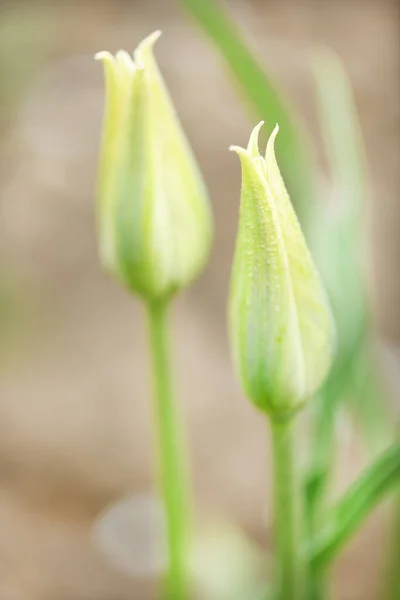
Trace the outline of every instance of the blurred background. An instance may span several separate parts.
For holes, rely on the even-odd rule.
[[[242,397],[231,366],[225,328],[225,305],[236,228],[240,175],[237,159],[227,150],[230,144],[244,144],[256,120],[249,117],[214,48],[175,0],[0,1],[0,437],[0,600],[150,600],[155,598],[153,576],[159,566],[150,548],[144,561],[151,531],[145,528],[131,544],[132,558],[117,560],[102,531],[98,534],[99,515],[120,499],[143,499],[152,489],[152,462],[146,344],[140,306],[98,268],[94,216],[96,168],[103,103],[103,72],[92,56],[99,50],[133,50],[139,41],[156,28],[164,31],[155,52],[208,184],[217,223],[213,255],[204,276],[178,300],[174,311],[176,362],[180,395],[187,423],[199,519],[230,523],[247,537],[237,543],[247,551],[268,547],[271,535],[265,498],[269,494],[268,447],[264,422]],[[366,148],[371,194],[367,264],[375,319],[383,350],[387,386],[398,403],[400,323],[400,103],[400,22],[396,0],[287,0],[283,1],[231,0],[226,5],[270,73],[279,82],[303,118],[322,164],[321,143],[308,61],[309,49],[319,42],[330,45],[341,57],[352,82]],[[386,535],[384,511],[377,511],[334,567],[334,600],[380,599],[378,581]],[[337,473],[338,488],[356,474],[362,461],[351,425],[345,422]]]

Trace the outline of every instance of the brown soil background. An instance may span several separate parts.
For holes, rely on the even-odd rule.
[[[242,398],[231,368],[225,330],[225,303],[237,216],[239,176],[237,161],[227,150],[230,143],[244,143],[253,124],[239,101],[213,49],[172,0],[139,0],[131,2],[0,2],[0,27],[11,22],[12,39],[1,57],[0,157],[1,263],[18,295],[6,313],[8,324],[1,347],[0,418],[0,600],[144,600],[153,598],[151,582],[139,582],[115,570],[92,544],[91,529],[95,517],[111,500],[151,487],[151,460],[145,339],[139,306],[98,268],[94,231],[94,187],[103,93],[102,73],[91,57],[98,49],[133,49],[139,40],[156,28],[164,31],[156,52],[185,127],[209,185],[217,226],[213,255],[204,277],[178,301],[175,310],[175,348],[180,390],[188,426],[198,505],[202,514],[221,514],[239,524],[262,545],[271,538],[262,524],[263,500],[268,491],[268,474],[264,472],[268,451],[263,421]],[[298,107],[320,148],[311,81],[307,66],[307,52],[314,43],[329,43],[342,56],[352,78],[367,150],[373,200],[370,221],[371,256],[370,267],[377,321],[382,337],[398,343],[400,337],[399,206],[399,21],[397,4],[382,0],[292,1],[240,1],[228,3],[265,62]],[[335,569],[334,600],[378,600],[378,574],[384,559],[385,519],[373,518],[356,538]],[[352,451],[340,460],[339,479],[345,482],[359,467],[358,453]]]

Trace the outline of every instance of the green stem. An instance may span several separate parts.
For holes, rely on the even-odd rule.
[[[306,592],[306,600],[323,600],[327,597],[325,577],[326,575],[325,571],[318,571],[310,567],[309,569],[308,576]]]
[[[306,529],[305,533],[307,541],[312,544],[317,534],[326,499],[326,492],[333,464],[335,441],[335,417],[336,401],[331,398],[338,398],[329,394],[330,388],[326,386],[324,395],[315,399],[314,438],[312,446],[311,465],[307,477],[305,487],[305,518]],[[305,600],[322,600],[327,597],[326,586],[326,573],[315,569],[312,564],[308,564],[305,588]]]
[[[148,305],[148,313],[150,344],[154,385],[154,412],[157,442],[159,479],[165,510],[168,557],[168,569],[165,582],[165,600],[187,600],[189,587],[187,566],[188,552],[188,490],[187,473],[183,449],[181,428],[174,396],[170,362],[169,335],[167,323],[168,309],[166,304]]]
[[[389,557],[389,560],[387,566],[387,581],[385,580],[386,594],[383,596],[389,600],[395,600],[400,598],[400,572],[399,568],[400,562],[400,493],[397,493],[393,507],[394,511],[390,523]]]
[[[296,466],[294,440],[293,441],[295,418],[284,422],[272,421],[272,435],[274,470],[275,520],[276,566],[276,584],[277,588],[276,595],[276,600],[298,600],[302,599],[303,575],[303,565],[300,552],[301,536],[301,488]]]

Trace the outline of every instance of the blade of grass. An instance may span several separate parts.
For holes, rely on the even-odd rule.
[[[307,513],[308,541],[312,544],[324,520],[324,505],[335,452],[336,438],[336,412],[342,402],[354,414],[374,454],[381,449],[383,440],[387,443],[387,420],[382,399],[384,395],[376,363],[373,359],[371,328],[365,277],[362,266],[361,255],[363,240],[363,214],[368,196],[366,163],[361,131],[351,85],[343,65],[334,52],[323,47],[316,52],[312,63],[320,123],[334,189],[338,191],[330,211],[321,214],[321,227],[314,229],[316,237],[313,241],[313,248],[332,302],[338,333],[338,349],[335,364],[316,404],[311,462],[305,485]],[[315,582],[323,573],[318,564],[311,564],[309,575],[309,597],[323,597],[323,588],[313,595]],[[329,226],[322,225],[329,219]]]
[[[307,556],[314,569],[321,569],[331,562],[375,507],[387,494],[395,489],[400,483],[400,444],[395,444],[386,451],[370,466],[364,472],[354,483],[328,514],[324,516],[323,526],[308,550]]]
[[[388,557],[390,561],[388,565],[387,581],[385,583],[387,588],[384,591],[388,600],[395,600],[400,598],[400,571],[399,567],[400,561],[400,489],[397,493],[395,500],[394,513],[391,523],[391,536]]]
[[[369,454],[375,457],[387,445],[388,441],[396,441],[395,424],[391,419],[382,373],[379,367],[375,350],[370,336],[365,342],[364,346],[360,348],[354,368],[354,392],[350,398],[349,407],[361,429],[367,442]]]
[[[362,268],[361,255],[364,234],[363,215],[365,209],[368,192],[366,183],[367,177],[361,133],[352,91],[345,69],[338,57],[329,48],[323,48],[315,52],[312,68],[315,81],[317,105],[321,130],[328,159],[333,187],[338,192],[329,211],[325,211],[321,216],[330,226],[315,228],[316,260],[320,262],[325,276],[325,282],[332,302],[338,329],[338,351],[339,371],[346,364],[364,338],[369,325],[369,318],[366,297],[365,275]]]
[[[389,540],[382,575],[382,596],[388,600],[398,600],[400,597],[400,571],[399,567],[400,563],[400,488],[393,499],[393,503],[391,507],[392,513],[389,522],[389,530],[388,528]],[[396,438],[400,444],[400,431],[397,423],[396,430]]]
[[[299,123],[294,117],[294,109],[289,106],[276,84],[257,59],[247,44],[242,34],[221,3],[213,0],[179,0],[214,44],[228,67],[242,94],[249,102],[257,118],[265,121],[271,130],[277,122],[280,126],[280,135],[277,141],[277,156],[292,200],[303,227],[307,233],[309,223],[312,218],[312,210],[316,200],[314,180],[314,169],[308,140]]]
[[[361,212],[364,208],[365,198],[368,194],[367,188],[366,163],[359,121],[351,84],[345,69],[341,61],[334,51],[326,47],[322,47],[315,54],[313,65],[318,102],[320,121],[326,149],[332,171],[341,191],[340,207],[343,220],[349,221],[350,216],[356,222]]]
[[[382,432],[384,424],[382,396],[376,367],[369,358],[371,354],[370,318],[367,299],[366,285],[361,259],[361,248],[363,240],[363,214],[368,194],[364,151],[353,93],[345,70],[339,58],[329,48],[320,48],[314,54],[312,63],[320,124],[334,187],[338,190],[336,202],[329,211],[321,212],[320,218],[321,226],[314,229],[313,249],[330,297],[337,327],[338,336],[336,360],[329,378],[321,392],[316,410],[312,463],[307,479],[306,495],[308,499],[310,524],[314,521],[328,481],[334,452],[335,438],[334,429],[336,408],[341,401],[351,402],[362,394],[362,402],[353,402],[352,406],[363,426],[364,433],[370,434],[379,427]],[[368,379],[368,390],[361,384],[357,373],[361,369]]]

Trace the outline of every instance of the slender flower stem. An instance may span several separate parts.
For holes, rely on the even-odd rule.
[[[301,488],[296,466],[295,448],[293,441],[295,418],[284,422],[271,421],[274,470],[274,508],[276,559],[276,600],[302,600],[303,572],[303,565],[300,552],[301,536],[300,526],[301,522]]]
[[[170,360],[170,356],[168,324],[168,309],[167,304],[148,305],[148,314],[150,345],[154,386],[154,414],[156,431],[159,475],[159,482],[164,503],[166,522],[167,548],[168,552],[168,569],[165,582],[165,600],[188,600],[189,588],[187,564],[188,556],[188,490],[187,473],[183,449],[181,425],[179,419],[174,396]]]

